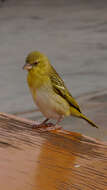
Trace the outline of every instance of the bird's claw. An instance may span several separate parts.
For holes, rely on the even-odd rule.
[[[55,125],[52,123],[41,123],[43,124],[38,124],[37,126],[37,124],[33,126],[33,129],[37,129],[38,130],[39,129],[41,131],[48,131],[61,129],[63,127],[58,127],[60,126]]]

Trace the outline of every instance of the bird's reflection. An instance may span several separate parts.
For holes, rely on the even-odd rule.
[[[72,145],[70,142],[71,139],[64,137],[64,134],[59,136],[59,137],[52,133],[51,136],[46,135],[48,136],[47,137],[44,143],[45,144],[42,144],[40,153],[38,159],[38,166],[36,172],[36,186],[40,188],[41,189],[48,190],[63,189],[63,186],[66,186],[66,188],[69,188],[70,180],[73,180],[71,176],[72,176],[72,171],[78,161],[76,154],[77,146],[79,140],[75,141],[74,145],[73,143]],[[71,136],[73,141],[75,137],[76,138],[76,133],[74,133],[75,135],[73,136]],[[81,137],[79,136],[81,135],[77,134],[78,137]],[[66,132],[65,137],[67,134]]]

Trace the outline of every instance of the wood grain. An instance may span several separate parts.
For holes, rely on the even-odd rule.
[[[41,130],[32,130],[33,121],[2,113],[0,113],[0,189],[5,190],[56,190],[105,190],[107,186],[107,143],[98,141],[94,139],[85,136],[78,133],[73,133],[68,131],[62,130],[52,130],[44,132]]]

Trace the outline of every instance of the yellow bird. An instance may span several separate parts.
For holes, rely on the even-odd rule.
[[[95,124],[84,115],[82,113],[79,106],[68,90],[63,81],[59,75],[50,63],[48,57],[41,53],[36,51],[29,53],[26,59],[26,63],[23,68],[27,70],[28,72],[27,81],[34,100],[34,101],[39,108],[39,109],[46,118],[45,121],[39,126],[42,126],[42,124],[47,124],[48,119],[53,119],[57,120],[56,124],[55,125],[59,123],[64,117],[69,116],[76,116],[76,117],[84,119],[94,127],[98,128],[99,127]]]

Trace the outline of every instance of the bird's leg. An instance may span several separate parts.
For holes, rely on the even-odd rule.
[[[46,122],[50,119],[46,118],[42,123],[34,125],[33,128],[34,129],[42,127],[45,125],[47,125]]]
[[[64,116],[63,116],[59,117],[59,118],[56,123],[55,125],[57,125],[62,121]]]
[[[46,122],[50,119],[46,118],[40,125],[40,127],[44,127],[42,126],[47,127],[53,127],[55,125],[52,123],[48,123]]]
[[[41,124],[41,125],[46,124],[49,119],[47,117]]]
[[[44,127],[44,131],[47,131],[49,127],[49,130],[55,130],[60,129],[63,127],[58,127],[56,126],[60,123],[58,122],[62,122],[60,121],[62,120],[64,116],[62,116],[60,117],[59,118],[55,124],[51,123],[47,123],[47,121],[50,119],[47,118],[41,123],[33,126],[33,129],[39,128],[43,129]]]
[[[54,126],[56,130],[57,129],[61,129],[63,127],[55,127],[63,120],[64,116],[60,116],[58,120],[57,121]]]
[[[49,123],[46,124],[47,127],[50,127],[50,130],[55,130],[63,128],[61,126],[57,126],[61,121],[62,120],[64,116],[62,116],[60,117],[59,118],[55,124]]]

